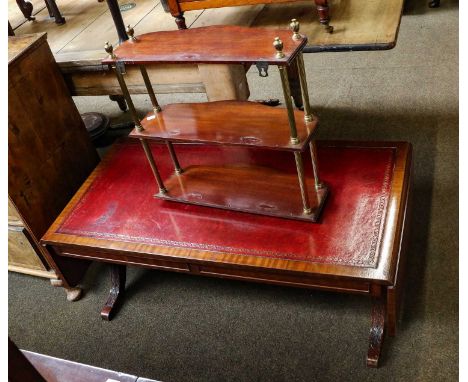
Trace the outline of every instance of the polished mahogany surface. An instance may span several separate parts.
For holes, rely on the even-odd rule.
[[[157,194],[156,197],[162,199],[245,212],[250,213],[316,222],[319,218],[328,193],[328,187],[324,185],[317,193],[313,177],[309,176],[306,180],[309,198],[310,213],[304,214],[297,173],[283,172],[270,167],[241,164],[234,165],[210,166],[187,166],[182,174],[174,174],[164,183],[168,191],[167,194]],[[232,188],[234,179],[236,187]]]
[[[150,112],[141,122],[144,130],[140,132],[135,129],[131,132],[130,137],[166,140],[174,142],[209,143],[230,145],[253,146],[274,149],[297,151],[304,151],[318,123],[317,118],[307,124],[304,120],[304,112],[296,110],[294,112],[299,144],[291,144],[287,110],[283,108],[274,108],[254,102],[244,101],[217,101],[205,103],[183,103],[166,105],[160,113]]]
[[[319,142],[318,153],[322,178],[330,187],[331,191],[320,220],[317,224],[184,204],[155,199],[156,184],[140,145],[133,141],[116,144],[113,152],[98,168],[92,181],[83,187],[42,240],[50,245],[65,243],[80,245],[80,241],[94,241],[88,245],[110,249],[128,246],[131,251],[143,250],[149,255],[151,246],[167,248],[160,255],[169,253],[171,247],[176,249],[170,256],[182,256],[183,249],[228,254],[244,257],[250,262],[260,258],[268,259],[268,267],[273,268],[282,260],[294,260],[304,272],[309,264],[341,265],[369,269],[378,266],[381,251],[385,252],[383,277],[389,280],[390,264],[399,253],[394,252],[404,205],[402,203],[404,183],[403,178],[409,175],[406,169],[409,145],[404,143],[367,145]],[[181,164],[208,165],[255,163],[260,166],[270,166],[291,174],[296,171],[292,153],[249,149],[236,147],[175,145]],[[153,144],[152,149],[164,179],[173,171],[165,145]],[[311,176],[310,162],[305,161],[306,175]],[[238,188],[238,183],[232,178],[232,189]]]
[[[226,25],[195,28],[173,31],[163,31],[144,34],[136,37],[137,41],[127,40],[114,50],[116,56],[115,60],[109,57],[103,60],[103,64],[111,64],[117,61],[127,64],[168,63],[203,63],[234,64],[263,62],[273,65],[289,65],[306,44],[308,38],[304,36],[299,40],[292,40],[292,31],[261,28],[254,28]],[[276,58],[276,50],[273,45],[275,37],[279,37],[283,43],[283,52],[285,56],[281,58]]]

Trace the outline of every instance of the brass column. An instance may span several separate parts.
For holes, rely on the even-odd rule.
[[[298,144],[299,140],[297,136],[297,130],[291,96],[290,88],[286,66],[278,66],[280,73],[284,98],[288,115],[288,119],[290,130],[290,140],[292,144]],[[303,210],[304,214],[310,214],[311,210],[310,205],[307,187],[301,154],[300,152],[295,151],[294,153],[300,189],[303,205]],[[282,52],[283,43],[276,37],[274,45],[277,50],[277,57],[280,58],[285,56]]]
[[[304,108],[305,113],[304,118],[306,124],[314,119],[312,113],[309,99],[307,83],[305,69],[302,52],[297,56],[296,61],[301,85]],[[319,178],[318,166],[317,161],[315,140],[311,140],[309,145],[311,156],[313,170],[315,185],[316,190],[321,189],[322,185]]]
[[[303,202],[303,210],[304,214],[310,214],[312,211],[310,205],[307,187],[301,154],[300,152],[295,151],[294,153],[297,171],[302,200]]]
[[[121,68],[119,68],[119,66],[116,62],[116,64],[113,68],[117,76],[118,81],[123,94],[132,115],[133,121],[134,119],[135,126],[138,131],[142,131],[144,130],[141,124],[139,119],[134,105],[128,90],[127,86],[123,77],[123,73],[121,72]]]
[[[162,110],[159,105],[153,88],[148,74],[145,66],[140,64],[140,71],[142,75],[145,85],[151,101],[153,109],[155,115]],[[173,146],[171,142],[166,141],[167,146],[172,160],[174,165],[176,175],[177,174],[181,174],[183,171],[179,163]]]
[[[279,66],[280,76],[281,76],[282,86],[285,103],[287,109],[288,119],[290,130],[290,140],[292,144],[298,144],[299,140],[297,136],[297,131],[291,96],[290,87],[288,77],[287,70],[285,66]]]
[[[144,130],[141,124],[129,92],[124,79],[122,71],[122,67],[116,62],[112,67],[115,72],[121,89],[129,108],[137,130],[142,131]],[[144,151],[149,163],[158,185],[160,194],[164,194],[168,192],[164,185],[154,160],[152,153],[146,140],[142,138],[140,140],[142,144]],[[105,47],[105,51],[109,54],[111,59],[118,59],[113,52],[113,46],[106,41]]]
[[[145,154],[150,164],[153,173],[158,185],[160,194],[165,194],[167,193],[167,189],[165,187],[159,172],[156,165],[150,148],[147,141],[144,139],[140,138]]]

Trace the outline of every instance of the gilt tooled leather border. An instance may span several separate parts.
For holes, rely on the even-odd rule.
[[[313,263],[322,263],[372,268],[376,267],[378,262],[381,239],[383,234],[392,178],[395,162],[395,150],[392,150],[392,155],[390,155],[386,165],[384,177],[378,199],[379,203],[374,217],[372,237],[370,241],[370,247],[366,256],[350,259],[345,256],[321,257],[318,253],[313,261],[297,258],[294,254],[281,252],[263,250],[261,251],[252,249],[224,246],[160,239],[142,236],[133,236],[122,234],[109,233],[67,229],[63,227],[75,214],[78,209],[85,201],[90,191],[95,187],[95,183],[93,182],[79,201],[57,230],[58,233],[83,236],[99,239],[107,239],[126,242],[143,242],[146,244],[152,244],[160,246],[177,247],[209,251],[225,252],[241,255],[263,257],[273,257],[293,261],[301,261]]]

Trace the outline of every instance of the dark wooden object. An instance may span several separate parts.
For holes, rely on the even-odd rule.
[[[32,16],[33,8],[33,6],[31,2],[23,0],[16,0],[16,2],[20,10],[25,18],[30,21],[35,20],[35,17]]]
[[[140,122],[145,130],[139,131],[135,129],[131,132],[130,137],[169,141],[176,143],[186,142],[249,146],[292,151],[304,151],[308,146],[309,141],[317,126],[317,119],[306,123],[304,119],[304,112],[294,111],[300,144],[292,144],[290,139],[287,110],[283,108],[272,108],[256,102],[243,101],[218,101],[206,103],[185,103],[168,105],[159,113],[155,115],[152,111]]]
[[[114,22],[119,40],[119,44],[125,41],[129,38],[128,37],[125,31],[125,27],[122,16],[120,10],[118,0],[106,0],[109,9]]]
[[[187,29],[183,12],[187,11],[205,9],[227,7],[260,4],[280,3],[296,1],[297,0],[232,0],[228,1],[224,0],[165,0],[161,2],[166,12],[170,12],[175,19],[178,29]],[[325,28],[326,32],[332,33],[334,28],[329,25],[330,18],[329,11],[328,0],[314,0],[319,17],[320,22]]]
[[[175,31],[160,31],[137,36],[135,41],[130,40],[123,43],[114,50],[115,60],[109,57],[103,60],[103,64],[113,64],[118,61],[127,64],[174,63],[247,64],[262,63],[272,65],[290,65],[307,43],[307,37],[303,36],[298,40],[293,40],[291,31],[285,30],[277,30],[262,28],[250,28],[235,26],[211,26]],[[279,37],[284,43],[283,49],[284,57],[278,58],[272,44],[275,37]]]
[[[125,265],[121,265],[113,264],[111,267],[111,287],[108,299],[104,307],[101,312],[102,319],[109,321],[111,320],[121,302],[122,302],[125,289],[126,277],[126,269]]]
[[[366,295],[372,299],[371,329],[367,365],[377,366],[385,331],[390,335],[395,335],[397,311],[404,282],[405,244],[407,240],[408,202],[411,161],[411,145],[404,143],[386,142],[376,143],[318,142],[318,155],[324,180],[333,189],[319,224],[242,213],[169,202],[152,198],[153,178],[137,143],[127,142],[116,145],[111,152],[91,175],[44,236],[42,241],[53,254],[54,259],[67,258],[101,261],[122,265],[129,264],[184,273]],[[288,173],[294,173],[294,166],[287,152],[220,146],[200,147],[185,144],[176,146],[180,161],[201,165],[236,164],[247,158],[260,165],[277,167]],[[153,144],[152,150],[164,177],[174,171],[164,145]],[[120,279],[113,278],[121,296],[123,285],[122,274],[119,270]],[[312,169],[306,164],[306,172]],[[110,314],[108,301],[106,312]]]
[[[25,356],[17,347],[9,337],[8,339],[8,381],[11,382],[48,382],[42,376],[34,367],[31,363]]]
[[[34,243],[39,247],[46,262],[55,272],[65,288],[73,288],[81,278],[89,263],[88,261],[71,262],[65,259],[55,261],[49,252],[39,245],[39,240],[99,161],[98,155],[91,142],[81,119],[47,43],[45,33],[8,38],[8,53],[9,57],[8,106],[9,119],[8,124],[8,188],[9,198],[18,212]]]

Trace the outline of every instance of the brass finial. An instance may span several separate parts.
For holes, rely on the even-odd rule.
[[[126,29],[126,32],[129,37],[131,41],[136,41],[136,38],[134,36],[134,30],[129,24]]]
[[[276,58],[281,58],[285,57],[285,55],[282,51],[283,47],[283,43],[280,39],[279,37],[275,37],[273,44],[273,45],[277,51],[276,56]]]
[[[116,57],[116,56],[113,52],[113,48],[112,44],[111,44],[107,41],[104,46],[105,51],[108,53],[111,59],[115,59]]]
[[[301,40],[302,38],[302,36],[298,33],[300,28],[300,25],[297,19],[292,19],[289,25],[290,28],[293,32],[292,40]]]

